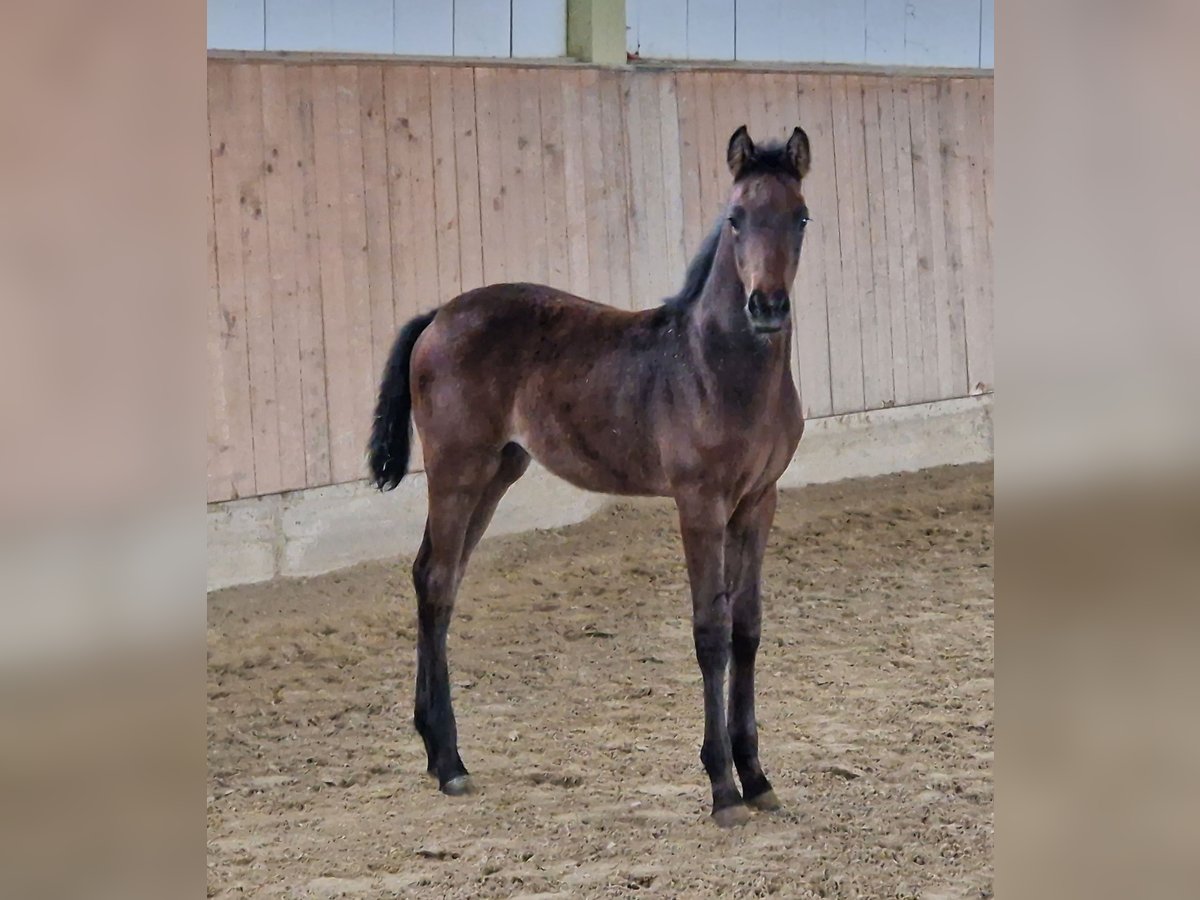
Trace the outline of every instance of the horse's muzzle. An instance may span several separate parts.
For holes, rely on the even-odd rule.
[[[783,290],[774,291],[769,294],[759,290],[755,290],[750,293],[747,304],[747,311],[751,324],[755,331],[761,334],[768,334],[781,331],[786,323],[790,312],[790,299],[787,291]]]

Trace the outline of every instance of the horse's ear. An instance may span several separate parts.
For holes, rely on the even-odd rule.
[[[727,153],[727,162],[730,170],[736,179],[741,169],[755,156],[755,145],[750,137],[746,126],[742,125],[734,132],[729,141]]]
[[[802,179],[809,171],[811,166],[811,151],[808,137],[802,128],[796,127],[786,145],[786,155]]]

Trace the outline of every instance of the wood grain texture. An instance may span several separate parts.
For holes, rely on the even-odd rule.
[[[561,121],[563,149],[563,170],[566,204],[566,221],[570,276],[569,290],[580,296],[592,297],[590,273],[589,240],[590,218],[587,213],[588,157],[585,149],[584,122],[581,107],[583,101],[581,73],[572,71],[550,80],[559,80],[561,84],[562,107],[564,114]]]
[[[588,248],[589,298],[615,305],[614,276],[610,250],[612,243],[609,235],[606,197],[614,189],[609,181],[605,149],[601,141],[602,130],[600,76],[596,70],[586,70],[580,73],[579,94],[579,107],[582,120],[582,140],[585,166],[584,173],[585,192],[583,217],[586,223]]]
[[[833,259],[840,272],[839,289],[829,301],[831,377],[833,412],[837,414],[865,409],[863,328],[861,318],[863,288],[860,284],[859,254],[870,252],[867,247],[860,247],[861,183],[862,174],[859,157],[854,151],[856,125],[861,139],[861,118],[856,118],[851,106],[856,89],[845,76],[832,76],[830,93],[837,202],[837,228],[839,239],[839,255]],[[862,109],[860,99],[854,109]]]
[[[298,274],[294,261],[298,255],[300,234],[296,227],[296,206],[301,203],[303,190],[288,151],[292,144],[285,69],[274,66],[261,66],[263,155],[264,210],[267,232],[275,387],[275,410],[278,432],[279,490],[299,489],[307,485],[304,432],[304,419],[298,305],[299,299]]]
[[[340,482],[354,477],[353,457],[354,409],[356,405],[353,354],[350,338],[350,319],[347,307],[343,217],[343,171],[335,69],[327,65],[312,68],[314,148],[318,205],[317,221],[319,238],[320,279],[326,372],[331,478]],[[351,180],[354,173],[347,171],[344,178]],[[368,348],[357,348],[360,355]]]
[[[949,151],[942,134],[942,107],[947,95],[945,82],[928,81],[923,84],[925,149],[929,171],[929,209],[936,308],[935,327],[938,367],[938,397],[962,396],[967,386],[962,296],[958,273],[952,270],[953,260],[950,242],[958,238],[947,234],[948,206],[953,202],[946,179],[947,169],[944,158]]]
[[[391,215],[388,194],[387,114],[382,71],[379,66],[365,66],[359,69],[360,115],[362,137],[368,297],[370,306],[371,346],[371,368],[377,381],[383,371],[397,328],[393,291]]]
[[[629,214],[629,162],[622,78],[621,72],[603,70],[600,74],[599,89],[600,97],[601,145],[607,164],[605,176],[608,182],[604,205],[609,245],[609,257],[612,269],[609,287],[612,304],[624,308],[633,308],[633,283],[630,259]]]
[[[207,276],[206,313],[206,363],[208,372],[206,422],[207,460],[207,498],[209,502],[229,500],[235,496],[232,480],[232,464],[230,452],[233,448],[225,383],[224,358],[224,324],[222,318],[220,296],[220,277],[217,259],[217,234],[210,150],[210,169],[206,184],[206,272]]]
[[[893,333],[892,282],[888,253],[889,239],[885,209],[886,188],[884,181],[881,115],[879,96],[885,81],[879,78],[864,78],[861,82],[863,114],[863,132],[868,229],[867,236],[870,247],[869,263],[872,288],[869,303],[873,310],[873,331],[864,335],[864,354],[866,398],[869,408],[892,407],[896,403],[894,339]]]
[[[299,184],[297,202],[293,207],[294,221],[297,231],[297,255],[293,261],[297,287],[297,306],[302,392],[304,412],[304,440],[307,481],[308,486],[327,484],[332,480],[328,411],[319,225],[320,219],[313,111],[313,83],[311,69],[300,66],[288,66],[285,71],[293,156],[286,164],[295,168]]]
[[[208,83],[210,114],[210,153],[212,173],[219,313],[216,324],[220,331],[220,381],[221,401],[217,407],[225,418],[218,431],[223,443],[217,450],[228,486],[225,492],[235,497],[252,496],[256,491],[253,426],[247,336],[246,278],[243,263],[242,210],[242,184],[247,175],[244,153],[238,148],[242,137],[239,104],[246,102],[234,93],[233,76],[236,65],[213,66]]]
[[[910,83],[906,80],[893,80],[891,87],[891,106],[892,120],[890,153],[892,160],[890,166],[885,158],[885,171],[895,170],[894,196],[889,197],[889,221],[898,225],[890,231],[889,252],[893,261],[898,255],[900,288],[903,298],[903,324],[905,373],[903,381],[897,381],[897,403],[902,405],[923,402],[931,397],[932,386],[928,383],[926,372],[924,328],[921,309],[922,302],[913,171],[913,157],[909,99]]]
[[[661,148],[661,198],[663,206],[663,226],[666,245],[664,295],[674,294],[683,280],[688,257],[685,241],[685,206],[682,199],[685,190],[681,148],[681,136],[675,78],[672,72],[657,73],[655,78],[658,97],[659,144]]]
[[[563,290],[570,290],[572,282],[569,243],[568,197],[566,185],[562,87],[557,72],[533,70],[538,93],[541,115],[543,202],[546,233],[547,268],[546,283]]]
[[[461,291],[470,290],[484,285],[483,236],[481,214],[481,189],[475,82],[475,72],[472,68],[454,67],[453,72],[455,154],[455,170],[457,175],[458,235],[460,250]]]
[[[701,144],[697,88],[697,72],[677,72],[674,77],[677,99],[680,166],[680,197],[683,219],[684,256],[689,260],[699,247],[708,226],[708,221],[712,214],[704,205],[700,151]],[[675,284],[682,284],[682,273]]]
[[[454,297],[462,291],[458,190],[457,153],[455,129],[453,67],[437,66],[430,69],[430,91],[433,179],[436,217],[434,222],[438,278],[438,296],[444,300]]]

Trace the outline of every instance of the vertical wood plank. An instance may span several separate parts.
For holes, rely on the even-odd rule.
[[[707,234],[708,228],[724,207],[727,193],[718,193],[718,173],[724,170],[728,133],[724,137],[724,142],[719,142],[714,117],[713,76],[710,72],[694,72],[694,92],[696,120],[696,138],[701,207],[704,225],[700,231],[701,237]],[[692,246],[692,253],[699,249],[699,241]]]
[[[475,79],[478,144],[479,152],[479,172],[484,284],[492,284],[507,281],[507,262],[504,213],[503,177],[502,172],[500,99],[497,81],[498,69],[480,67],[474,70]]]
[[[914,191],[917,260],[925,390],[923,399],[931,401],[942,397],[938,339],[939,295],[946,292],[944,261],[944,244],[939,256],[935,251],[934,209],[940,210],[940,195],[936,207],[933,199],[938,168],[938,147],[929,145],[925,108],[929,85],[924,81],[913,81],[908,91],[911,155]]]
[[[344,293],[349,365],[345,371],[336,374],[347,382],[348,408],[342,412],[344,432],[335,438],[333,462],[335,478],[341,482],[365,478],[364,456],[378,381],[372,358],[371,296],[367,252],[367,233],[361,100],[359,86],[359,66],[339,65],[335,70],[341,217]]]
[[[220,294],[221,282],[217,258],[217,235],[211,149],[209,175],[206,181],[206,200],[207,232],[206,236],[208,287],[206,299],[206,361],[208,369],[206,430],[207,442],[207,502],[217,502],[231,499],[236,495],[232,480],[231,435],[223,348],[225,333]],[[209,91],[213,90],[212,67],[210,63]]]
[[[706,232],[708,217],[713,214],[704,206],[701,169],[699,110],[699,101],[696,84],[698,73],[691,71],[681,71],[674,74],[678,111],[678,128],[680,144],[681,189],[680,193],[683,218],[685,260],[689,259],[697,250]],[[677,288],[682,285],[684,272],[677,272],[675,284]]]
[[[658,118],[660,130],[662,194],[664,238],[666,243],[664,296],[673,294],[683,279],[687,260],[687,253],[684,240],[686,207],[684,180],[682,168],[682,137],[679,126],[679,112],[676,93],[676,81],[672,72],[658,73],[655,78],[658,96]]]
[[[510,199],[518,201],[517,208],[521,211],[522,225],[519,229],[520,280],[534,283],[545,284],[549,270],[545,197],[544,161],[545,157],[541,132],[540,93],[537,74],[533,69],[507,70],[511,91],[518,100],[517,133],[515,147],[518,163],[510,190]]]
[[[295,165],[290,164],[292,143],[285,71],[280,65],[262,65],[260,69],[262,93],[263,170],[270,284],[269,299],[271,310],[280,466],[280,490],[292,490],[304,487],[307,482],[305,456],[303,400],[300,355],[297,266],[299,255],[294,209],[301,197]]]
[[[588,69],[580,73],[580,96],[579,113],[583,122],[583,142],[585,166],[585,211],[588,246],[588,267],[591,298],[603,303],[615,305],[612,283],[614,278],[613,268],[610,262],[610,246],[605,208],[607,195],[611,188],[607,181],[606,160],[601,137],[602,126],[600,80],[598,70]]]
[[[247,339],[245,285],[241,240],[241,184],[244,166],[235,147],[243,135],[234,103],[233,64],[218,64],[209,66],[208,81],[210,126],[210,150],[214,199],[215,254],[219,283],[218,291],[222,397],[225,416],[220,454],[226,461],[231,497],[243,497],[255,494],[255,474]]]
[[[954,200],[948,184],[946,158],[952,150],[943,133],[943,107],[948,105],[948,93],[943,79],[925,85],[925,123],[927,148],[930,153],[931,221],[933,232],[933,262],[935,273],[935,284],[938,288],[937,333],[939,373],[939,399],[963,396],[967,389],[966,357],[961,280],[961,258],[958,254],[957,235],[948,232],[949,218]]]
[[[994,229],[994,209],[992,197],[993,185],[994,102],[994,78],[981,79],[981,93],[983,175],[983,195],[986,211],[986,225],[989,248],[992,246]]]
[[[570,280],[569,290],[579,296],[592,297],[589,270],[589,221],[586,190],[587,172],[587,160],[585,156],[582,100],[580,74],[573,71],[565,71],[560,75],[562,108],[563,174],[565,185],[566,219]]]
[[[296,201],[293,207],[299,256],[295,262],[301,379],[304,414],[304,442],[307,485],[311,487],[330,483],[332,477],[328,412],[321,271],[320,212],[315,155],[312,70],[306,66],[286,66],[285,71],[292,153],[285,164],[295,168],[298,180]]]
[[[950,82],[951,110],[954,140],[953,157],[957,196],[956,212],[959,224],[957,229],[962,245],[964,297],[964,323],[969,393],[982,393],[991,389],[993,378],[992,321],[990,281],[990,255],[986,232],[986,212],[983,195],[981,148],[982,117],[977,79],[956,79]]]
[[[571,260],[568,241],[568,207],[565,168],[565,157],[561,76],[558,70],[535,71],[541,114],[541,132],[543,160],[544,210],[546,229],[548,264],[546,283],[563,290],[570,290],[573,282],[570,268]]]
[[[633,294],[633,301],[640,308],[656,307],[664,298],[672,293],[675,279],[680,275],[669,267],[669,239],[664,196],[663,157],[670,151],[661,142],[658,81],[660,77],[656,72],[635,73],[633,86],[639,97],[643,128],[640,135],[627,125],[627,138],[631,149],[636,142],[644,148],[643,173],[645,188],[642,200],[646,213],[646,241],[642,248],[649,256],[645,267],[649,279]]]
[[[859,267],[859,192],[854,186],[862,177],[852,145],[854,125],[861,129],[861,120],[855,120],[850,107],[850,98],[853,93],[846,76],[831,76],[830,94],[837,205],[838,258],[833,261],[840,273],[837,293],[829,298],[832,411],[838,414],[866,409],[865,396]]]
[[[378,387],[397,328],[394,306],[392,262],[392,240],[388,191],[388,168],[386,123],[387,117],[382,68],[372,65],[359,67],[360,111],[360,125],[362,132],[367,274],[370,311],[372,387]]]
[[[891,236],[888,231],[885,210],[885,186],[883,174],[881,127],[880,91],[887,85],[882,78],[863,78],[862,82],[863,130],[868,208],[868,232],[871,250],[870,266],[873,283],[874,331],[872,344],[868,346],[864,334],[864,354],[873,356],[874,364],[865,371],[874,375],[866,381],[876,392],[866,397],[869,408],[889,407],[896,404],[895,378],[897,363],[893,350],[892,274],[889,266],[888,249]],[[901,353],[900,366],[905,361]]]
[[[848,181],[839,185],[839,189],[848,188],[853,195],[853,226],[855,233],[856,286],[863,371],[864,409],[882,408],[888,403],[891,393],[891,364],[882,354],[880,337],[885,325],[880,319],[876,298],[875,272],[873,268],[870,199],[865,142],[865,120],[863,104],[863,77],[849,75],[846,80],[847,115],[849,124],[847,147]]]
[[[901,302],[897,304],[897,294],[893,290],[893,337],[901,333],[905,339],[902,348],[893,343],[897,355],[902,353],[905,361],[903,379],[897,371],[897,404],[921,403],[929,399],[925,375],[924,344],[918,259],[920,251],[917,238],[913,178],[913,164],[909,117],[908,80],[893,79],[890,92],[890,119],[885,111],[884,150],[885,177],[894,173],[894,185],[889,191],[889,268],[893,275],[893,283],[900,290]],[[896,325],[898,310],[902,310],[903,330]]]
[[[646,122],[643,117],[641,79],[635,71],[622,75],[622,92],[628,125],[629,185],[628,210],[628,235],[630,254],[632,296],[635,307],[641,308],[650,303],[655,291],[655,267],[661,265],[661,253],[656,256],[652,246],[654,239],[649,192],[650,148],[646,133]]]
[[[435,232],[438,278],[438,296],[444,301],[456,296],[462,291],[461,268],[461,254],[456,143],[455,125],[453,69],[446,66],[432,66],[430,70],[430,83],[434,197],[436,211]]]
[[[429,66],[405,66],[409,120],[406,148],[411,159],[412,205],[409,214],[415,217],[414,270],[417,307],[423,311],[441,305],[445,298],[439,292],[436,235],[436,207],[433,182],[433,150]]]
[[[241,65],[232,70],[232,100],[239,139],[230,145],[239,173],[239,191],[240,231],[247,324],[247,342],[254,452],[255,490],[258,494],[276,493],[284,489],[281,468],[268,244],[265,210],[265,186],[263,180],[262,105],[261,72],[257,65]]]
[[[613,268],[610,284],[610,290],[613,304],[626,309],[632,308],[632,280],[628,220],[629,199],[628,176],[629,167],[621,73],[614,71],[602,71],[600,75],[601,119],[601,138],[606,161],[607,191],[605,197],[605,206],[610,258]]]
[[[330,66],[312,67],[313,113],[317,183],[322,311],[326,368],[331,480],[337,482],[351,480],[356,472],[352,466],[355,404],[350,317],[347,307],[343,211],[345,187],[342,182],[341,142],[336,71]]]
[[[460,256],[461,290],[465,292],[484,285],[483,238],[481,215],[481,165],[478,142],[475,84],[475,69],[456,66],[453,70],[455,148]]]
[[[526,262],[528,238],[524,233],[526,226],[522,185],[522,153],[518,143],[524,140],[520,134],[520,96],[512,79],[513,70],[501,69],[496,72],[495,91],[500,140],[498,147],[501,163],[500,210],[504,231],[504,250],[507,281],[516,282],[530,281],[530,269]]]

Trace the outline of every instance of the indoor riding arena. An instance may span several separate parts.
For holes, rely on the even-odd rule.
[[[208,895],[216,898],[589,898],[593,897],[984,898],[993,896],[993,548],[992,3],[748,0],[398,0],[283,4],[268,0],[210,0],[208,77],[211,223],[208,244]],[[537,460],[503,499],[460,584],[446,651],[458,746],[474,787],[462,797],[440,792],[413,720],[420,624],[413,578],[435,474],[418,439],[399,488],[377,492],[365,459],[382,375],[400,328],[467,290],[515,281],[546,285],[625,311],[652,310],[681,290],[689,266],[731,201],[730,137],[742,125],[763,145],[804,128],[812,166],[800,183],[809,219],[790,300],[790,367],[806,426],[785,470],[761,568],[762,622],[753,686],[761,763],[782,808],[755,810],[737,828],[716,826],[702,751],[706,709],[680,514],[671,498],[594,494],[559,479]]]

